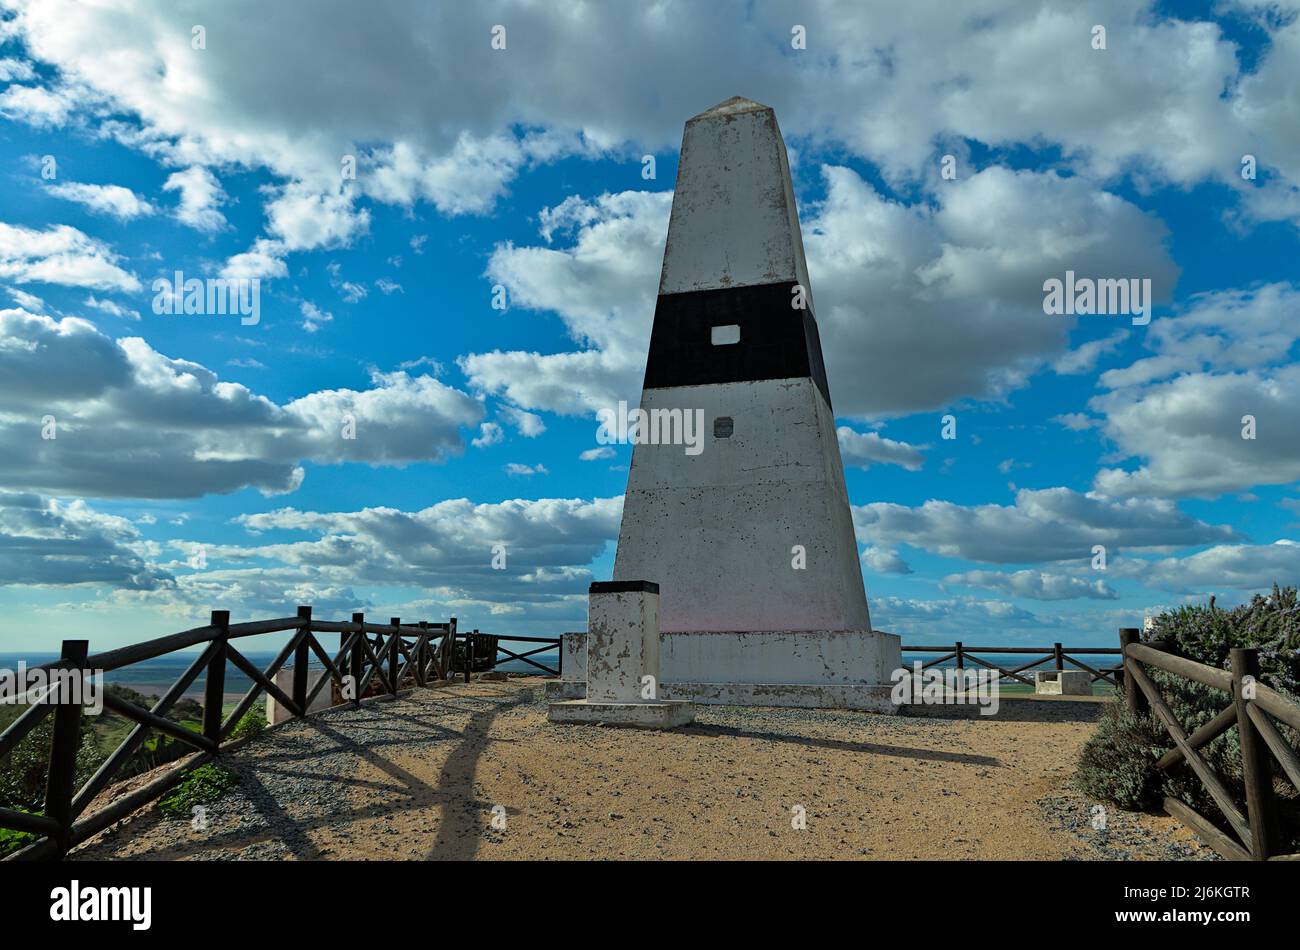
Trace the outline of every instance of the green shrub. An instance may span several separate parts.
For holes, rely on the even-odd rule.
[[[220,799],[230,790],[239,784],[239,776],[220,766],[209,763],[192,770],[178,786],[159,799],[157,807],[166,817],[190,819],[195,806],[210,804]]]
[[[1143,639],[1164,641],[1169,652],[1222,670],[1230,667],[1230,649],[1252,647],[1259,649],[1261,682],[1293,698],[1300,692],[1300,609],[1295,588],[1276,588],[1267,596],[1255,595],[1250,602],[1226,611],[1212,604],[1183,606],[1156,617]],[[1114,702],[1104,711],[1095,734],[1084,744],[1075,778],[1076,787],[1092,797],[1130,810],[1157,807],[1165,797],[1177,798],[1210,817],[1220,817],[1219,810],[1198,778],[1185,764],[1162,773],[1154,764],[1174,744],[1155,715],[1133,716],[1121,702]],[[1209,721],[1231,702],[1227,693],[1147,666],[1147,673],[1188,735]],[[1239,802],[1245,799],[1238,734],[1234,726],[1198,751]],[[1295,790],[1283,783],[1276,783],[1279,795],[1295,799]],[[1297,737],[1293,729],[1279,725],[1284,737],[1294,745]]]
[[[1132,715],[1121,702],[1109,702],[1100,718],[1097,731],[1084,745],[1075,778],[1076,787],[1092,798],[1109,802],[1127,810],[1142,810],[1152,807],[1161,798],[1162,778],[1154,763],[1167,749],[1165,730],[1153,717]]]
[[[29,732],[7,755],[0,759],[0,807],[18,808],[35,811],[43,808],[48,773],[49,757],[53,735],[53,715],[51,714]],[[75,763],[74,780],[78,787],[92,775],[105,756],[98,751],[95,736],[84,719]]]
[[[9,854],[20,850],[36,840],[37,836],[31,833],[4,828],[0,828],[0,858],[3,858]],[[32,812],[24,808],[15,809],[22,812],[40,814],[40,812]]]
[[[1183,606],[1155,617],[1152,628],[1142,639],[1167,641],[1172,652],[1192,660],[1222,669],[1230,668],[1230,649],[1254,647],[1259,649],[1261,680],[1272,688],[1294,695],[1300,694],[1300,605],[1295,587],[1280,588],[1276,585],[1268,596],[1255,595],[1250,602],[1227,611],[1212,604]]]
[[[53,733],[53,716],[49,715],[20,741],[7,755],[0,759],[0,806],[32,814],[43,814],[50,751]],[[74,767],[74,783],[78,788],[92,775],[104,758],[97,748],[95,737],[83,719],[83,728]],[[36,840],[38,836],[27,832],[0,828],[0,858],[19,850]]]
[[[255,736],[261,733],[266,727],[266,720],[265,713],[259,709],[252,709],[244,714],[233,729],[227,741],[235,741]]]

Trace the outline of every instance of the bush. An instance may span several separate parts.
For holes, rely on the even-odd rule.
[[[157,807],[166,817],[190,819],[195,806],[210,804],[220,799],[230,790],[239,784],[239,776],[220,766],[209,763],[192,770],[178,786],[159,799]]]
[[[0,828],[0,858],[3,858],[9,854],[20,850],[35,841],[37,836],[31,833],[4,828]],[[39,812],[32,812],[24,808],[17,808],[18,811],[39,814]]]
[[[43,814],[53,730],[53,715],[48,716],[29,733],[0,761],[0,806],[32,814]],[[96,746],[95,737],[84,722],[74,768],[74,784],[78,788],[93,774],[103,759]],[[38,836],[27,832],[0,828],[0,858],[19,850],[35,841]]]
[[[1084,744],[1075,778],[1076,787],[1094,799],[1106,801],[1128,810],[1142,810],[1152,807],[1161,797],[1163,779],[1154,763],[1168,749],[1164,727],[1152,716],[1134,716],[1121,702],[1110,702],[1099,720],[1097,732]]]
[[[4,757],[0,759],[0,806],[34,811],[43,810],[53,732],[52,713],[33,729]],[[84,783],[94,772],[103,759],[96,746],[95,736],[84,721],[76,759],[74,780],[77,787]]]
[[[1250,602],[1228,611],[1215,607],[1212,599],[1209,605],[1184,606],[1153,618],[1153,628],[1142,639],[1167,641],[1173,653],[1221,669],[1229,669],[1231,648],[1257,647],[1260,652],[1261,681],[1273,688],[1295,696],[1300,693],[1300,605],[1295,587],[1279,588],[1276,584],[1269,596],[1255,595]]]
[[[267,727],[265,712],[259,709],[252,709],[245,713],[234,727],[227,740],[231,742],[255,736],[261,733]]]
[[[1230,667],[1230,649],[1249,646],[1260,650],[1261,682],[1293,698],[1300,692],[1300,609],[1295,588],[1275,588],[1268,597],[1255,595],[1250,602],[1226,611],[1213,604],[1184,606],[1157,616],[1143,640],[1164,641],[1169,652],[1222,670]],[[1075,780],[1076,787],[1093,798],[1132,810],[1156,807],[1165,797],[1177,798],[1204,814],[1218,817],[1219,811],[1203,785],[1185,764],[1163,773],[1154,764],[1174,744],[1155,715],[1133,716],[1121,702],[1114,702],[1104,711],[1096,732],[1083,747]],[[1211,719],[1231,701],[1223,692],[1147,666],[1147,673],[1188,735]],[[1238,734],[1234,726],[1198,751],[1238,801],[1245,800]],[[1296,732],[1280,724],[1284,737],[1294,745]],[[1295,789],[1278,784],[1279,794],[1295,797]]]

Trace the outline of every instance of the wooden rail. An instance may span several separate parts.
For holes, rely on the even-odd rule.
[[[228,611],[213,611],[209,625],[89,656],[86,640],[65,640],[60,659],[32,668],[49,671],[68,670],[74,680],[119,669],[199,645],[204,649],[149,710],[104,690],[105,707],[137,724],[80,789],[75,788],[75,763],[82,725],[81,697],[69,689],[34,702],[0,734],[0,759],[49,715],[54,717],[43,815],[0,807],[0,827],[33,833],[39,840],[5,859],[58,859],[76,846],[179,784],[188,772],[243,742],[228,739],[236,726],[263,693],[271,696],[295,717],[303,716],[326,684],[338,683],[343,699],[356,707],[375,698],[375,688],[395,698],[402,686],[449,680],[462,670],[467,683],[476,658],[490,650],[493,664],[498,651],[559,675],[528,658],[548,647],[517,654],[500,646],[498,637],[471,632],[458,633],[456,617],[445,623],[403,623],[397,617],[384,624],[368,622],[360,612],[343,622],[312,619],[312,607],[302,606],[294,617],[230,624]],[[187,758],[143,787],[88,815],[86,810],[154,730],[193,747]],[[287,631],[292,635],[268,668],[259,669],[234,646],[240,638]],[[202,731],[193,731],[167,718],[166,713],[205,672]],[[226,663],[234,664],[253,684],[228,716],[223,716]],[[340,633],[341,649],[332,658],[317,639],[316,633]],[[293,678],[288,694],[275,684],[275,675],[293,657]],[[309,690],[309,665],[314,655],[325,671]],[[559,639],[509,638],[558,646]]]
[[[1059,642],[1050,647],[982,647],[968,646],[959,641],[952,646],[902,645],[901,652],[942,653],[940,657],[922,664],[922,670],[955,659],[957,669],[964,669],[967,660],[1000,673],[999,679],[1006,677],[1034,687],[1034,681],[1020,674],[1051,661],[1057,671],[1064,670],[1066,662],[1091,674],[1090,684],[1101,680],[1118,687],[1117,674],[1121,668],[1096,668],[1077,659],[1080,655],[1121,655],[1119,648],[1065,648]],[[994,655],[1043,655],[1041,659],[1010,669],[985,659],[977,654]]]
[[[1175,746],[1155,763],[1163,772],[1185,763],[1200,780],[1226,820],[1230,834],[1180,800],[1165,798],[1165,811],[1186,824],[1221,855],[1230,860],[1298,860],[1300,854],[1278,854],[1280,843],[1270,752],[1291,784],[1300,790],[1300,759],[1278,730],[1274,719],[1300,731],[1300,705],[1259,682],[1258,650],[1235,648],[1230,650],[1230,670],[1222,670],[1169,653],[1162,643],[1142,643],[1136,627],[1119,630],[1123,660],[1125,703],[1136,714],[1155,713]],[[1148,666],[1228,693],[1229,706],[1189,736],[1147,672]],[[1233,726],[1238,730],[1245,795],[1244,811],[1198,750]]]
[[[562,642],[560,638],[526,637],[519,636],[499,637],[494,636],[485,640],[481,639],[474,641],[474,649],[479,651],[478,656],[487,650],[494,651],[490,659],[490,665],[493,669],[498,662],[499,654],[505,654],[507,658],[521,661],[535,667],[550,676],[560,676],[562,672],[563,660]],[[558,651],[557,668],[551,668],[530,658],[551,648],[556,647]],[[520,653],[516,653],[500,645],[503,638],[515,643],[536,643],[544,645]]]

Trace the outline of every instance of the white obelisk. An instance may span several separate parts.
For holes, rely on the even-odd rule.
[[[897,637],[872,633],[784,142],[771,108],[737,96],[689,120],[685,128],[640,408],[662,436],[674,418],[703,418],[703,446],[638,441],[634,448],[614,568],[614,581],[646,580],[659,584],[664,695],[707,702],[757,702],[885,708],[881,691],[899,662]]]

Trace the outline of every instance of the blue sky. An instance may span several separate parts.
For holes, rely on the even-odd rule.
[[[52,649],[63,636],[89,635],[94,650],[202,623],[211,608],[229,608],[236,620],[289,614],[309,602],[319,614],[444,619],[497,633],[557,633],[584,625],[586,584],[610,574],[630,446],[596,459],[596,410],[638,395],[683,121],[733,94],[773,104],[788,143],[873,622],[914,642],[1112,644],[1117,627],[1212,592],[1225,604],[1300,576],[1300,373],[1295,366],[1300,228],[1300,18],[1283,4],[1186,5],[973,3],[961,19],[934,9],[860,10],[856,4],[661,4],[628,11],[578,4],[561,13],[503,1],[465,12],[390,1],[376,17],[326,2],[311,16],[261,4],[122,3],[90,9],[3,0],[0,56],[0,468],[0,651]],[[1151,278],[1155,319],[1044,314],[1042,282],[1070,270],[1098,278]],[[152,281],[173,274],[259,278],[261,319],[153,313]],[[507,547],[507,570],[491,570],[491,547]],[[507,26],[507,49],[490,49],[495,24]],[[790,48],[794,24],[806,26],[807,49]],[[1256,439],[1241,438],[1242,415],[1256,417]],[[957,439],[941,438],[943,416],[956,418]],[[57,438],[41,439],[44,416],[58,420]],[[343,417],[356,419],[357,439],[340,438]],[[344,157],[356,157],[356,180],[339,175]],[[1107,569],[1093,567],[1094,545],[1106,546]],[[499,283],[510,307],[491,307]]]

